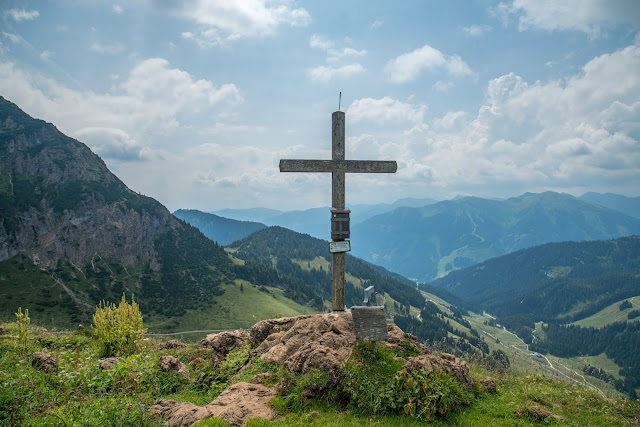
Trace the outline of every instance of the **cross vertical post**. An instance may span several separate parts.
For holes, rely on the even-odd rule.
[[[337,111],[332,114],[332,160],[324,160],[281,159],[279,164],[280,172],[332,172],[332,211],[345,212],[345,173],[395,173],[397,169],[397,162],[390,161],[345,160],[345,112]],[[345,311],[345,252],[332,252],[332,311]],[[333,241],[344,241],[344,237],[335,237]]]
[[[345,311],[345,266],[346,252],[332,252],[332,311]],[[340,111],[332,113],[332,161],[345,161],[345,113]],[[337,209],[345,209],[345,169],[342,167],[332,173],[332,208]]]

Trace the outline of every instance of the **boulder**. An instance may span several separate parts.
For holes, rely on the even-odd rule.
[[[104,370],[113,370],[118,364],[122,362],[122,358],[115,358],[111,357],[113,358],[108,358],[104,359],[99,362],[99,367]]]
[[[260,354],[262,359],[268,363],[276,363],[285,365],[289,371],[295,374],[303,373],[314,367],[330,371],[336,371],[342,369],[346,360],[349,356],[356,341],[350,312],[316,315],[279,319],[257,323],[252,330],[251,340],[256,343],[261,341],[260,345],[254,350],[254,354]]]
[[[462,384],[469,386],[473,386],[473,380],[469,372],[469,369],[465,362],[452,355],[445,353],[443,353],[439,356],[431,354],[426,354],[409,358],[404,368],[409,372],[416,369],[424,369],[425,371],[436,372],[444,372],[450,375]]]
[[[351,313],[347,311],[316,315],[308,315],[286,318],[266,320],[258,323],[252,328],[250,340],[257,348],[253,351],[253,355],[260,355],[265,362],[283,364],[294,374],[306,372],[312,367],[333,371],[341,370],[350,355],[356,340]],[[387,328],[389,333],[389,339],[386,345],[397,349],[406,350],[409,345],[413,346],[423,353],[429,352],[426,346],[422,345],[415,336],[405,333],[394,324],[388,324]]]
[[[520,418],[530,418],[536,421],[546,421],[549,419],[556,421],[566,421],[566,418],[555,414],[545,409],[535,406],[529,406],[531,407],[522,408],[515,411],[515,415]]]
[[[189,377],[189,372],[187,366],[179,361],[178,359],[172,356],[160,356],[160,370],[164,372],[176,372],[182,376]]]
[[[205,339],[201,340],[201,346],[213,349],[212,356],[213,361],[217,363],[222,361],[230,351],[231,351],[246,344],[250,337],[250,335],[247,331],[241,330],[236,330],[232,332],[223,332],[216,334],[207,335]]]
[[[414,335],[403,332],[396,324],[387,324],[388,338],[387,345],[392,348],[399,350],[406,351],[410,345],[419,350],[421,354],[428,354],[430,351],[427,346],[419,342],[418,338]]]
[[[488,393],[492,394],[497,393],[497,387],[495,382],[491,379],[487,378],[480,381],[479,382],[480,385],[482,389],[483,389]]]
[[[58,367],[57,360],[52,356],[48,354],[40,352],[32,353],[32,364],[35,368],[49,373],[56,372]]]
[[[210,404],[199,406],[186,402],[178,402],[167,399],[160,399],[149,409],[154,413],[162,415],[166,419],[169,426],[186,426],[206,418],[217,417],[232,425],[243,425],[250,419],[259,418],[269,420],[275,420],[277,416],[269,401],[277,396],[276,390],[263,386],[264,385],[242,382],[233,385],[224,391],[214,400]]]

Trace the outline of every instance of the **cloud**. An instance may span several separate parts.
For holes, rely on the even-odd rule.
[[[379,19],[377,19],[371,24],[370,28],[371,30],[375,30],[383,26],[384,25],[384,21]]]
[[[22,69],[9,62],[0,63],[0,93],[36,117],[45,117],[56,124],[64,133],[75,136],[78,132],[91,136],[105,155],[120,159],[144,158],[146,152],[140,147],[171,137],[190,122],[207,118],[223,107],[240,102],[242,98],[236,86],[231,83],[216,86],[208,80],[196,79],[186,71],[171,67],[167,60],[160,58],[151,58],[138,63],[113,93],[102,94],[72,89],[32,71]],[[96,136],[99,130],[110,129],[100,141]]]
[[[492,27],[488,25],[471,25],[471,26],[463,28],[463,31],[473,37],[477,37],[482,35],[492,30]]]
[[[36,19],[39,15],[39,11],[35,10],[15,9],[9,9],[4,12],[4,15],[9,17],[13,19],[14,21],[19,22],[28,20],[32,20]]]
[[[418,123],[423,120],[426,109],[426,105],[413,105],[396,100],[387,96],[380,99],[364,98],[353,101],[346,112],[350,121],[354,122],[365,121],[405,122]]]
[[[320,66],[313,68],[308,71],[310,79],[315,82],[326,83],[335,78],[348,78],[354,75],[365,72],[365,68],[359,63],[355,63],[338,67],[330,66]]]
[[[452,82],[448,82],[438,81],[433,85],[434,90],[438,91],[439,92],[447,93],[450,89],[454,87],[456,85]]]
[[[447,56],[438,50],[428,45],[424,46],[413,51],[399,56],[393,60],[389,61],[385,67],[385,71],[393,82],[398,83],[404,83],[417,79],[421,72],[425,70],[434,71],[440,69],[446,71],[455,76],[459,76],[472,75],[473,73],[469,67],[460,56],[456,55]]]
[[[635,194],[640,186],[640,76],[640,46],[630,46],[618,51],[596,57],[584,65],[581,71],[565,81],[529,82],[512,72],[488,81],[486,103],[474,114],[461,111],[448,113],[427,123],[415,126],[396,142],[404,148],[398,150],[399,175],[408,185],[428,170],[432,179],[429,185],[433,194],[451,188],[472,194],[493,187],[503,193],[510,188],[514,192],[556,189],[578,193],[582,191],[617,191]]]
[[[198,0],[192,0],[179,3],[169,7],[170,12],[195,23],[200,27],[195,31],[186,31],[182,33],[183,38],[195,41],[200,46],[204,48],[223,44],[238,39],[270,36],[275,33],[279,26],[284,25],[295,27],[305,26],[309,24],[311,17],[305,8],[291,7],[292,1],[282,0],[251,0],[227,2]],[[164,2],[157,0],[153,2],[161,7],[167,7]]]
[[[317,82],[326,83],[335,78],[348,78],[354,75],[364,72],[365,68],[358,62],[344,64],[350,57],[360,57],[366,55],[367,50],[359,50],[349,47],[344,47],[341,49],[334,49],[335,42],[326,38],[321,35],[315,34],[311,36],[309,43],[310,47],[322,50],[327,53],[326,62],[332,64],[327,66],[318,66],[308,70],[309,77],[312,81]],[[335,65],[340,61],[345,65]],[[351,42],[350,38],[347,42]]]
[[[97,53],[109,55],[114,55],[119,53],[124,50],[124,46],[120,43],[103,44],[99,43],[94,43],[90,46],[90,50]]]
[[[148,160],[151,154],[151,148],[143,146],[133,139],[128,133],[121,129],[115,128],[93,127],[86,127],[74,132],[73,136],[91,146],[93,150],[104,158],[128,161],[135,161]]]
[[[12,33],[2,32],[3,36],[7,38],[13,43],[18,43],[21,41],[21,37],[17,35]]]
[[[40,56],[41,60],[46,61],[50,59],[54,54],[54,52],[48,50],[44,50],[46,51],[41,52]]]
[[[123,7],[117,4],[114,4],[113,7],[113,11],[117,14],[122,14],[124,10]]]
[[[601,36],[604,29],[622,24],[630,24],[637,28],[640,23],[640,3],[636,0],[618,0],[614,1],[606,0],[515,0],[509,3],[500,3],[497,9],[497,13],[502,15],[504,21],[513,16],[517,17],[520,30],[539,29],[551,31],[559,31],[570,30],[584,32],[593,37]]]

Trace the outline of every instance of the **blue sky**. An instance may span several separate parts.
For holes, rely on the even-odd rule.
[[[397,160],[397,174],[347,176],[347,204],[392,202],[405,197],[445,199],[460,195],[507,197],[550,190],[580,195],[590,190],[640,196],[640,3],[636,0],[313,1],[270,0],[218,1],[190,0],[178,2],[156,0],[102,1],[5,1],[0,8],[0,94],[33,116],[53,123],[63,132],[89,145],[131,189],[158,199],[170,209],[187,208],[210,210],[259,206],[287,210],[330,205],[330,176],[326,174],[285,174],[278,171],[279,158],[330,159],[331,113],[338,109],[338,93],[342,92],[341,110],[346,112],[347,158]]]

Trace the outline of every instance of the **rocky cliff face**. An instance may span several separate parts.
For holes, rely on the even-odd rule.
[[[77,266],[88,264],[95,254],[117,259],[128,266],[141,261],[147,263],[156,271],[161,267],[154,245],[155,238],[171,229],[182,226],[163,205],[152,199],[135,193],[110,172],[102,160],[85,145],[63,134],[53,125],[30,117],[13,104],[0,96],[0,262],[22,253],[44,268],[53,268],[60,259],[67,258]]]

